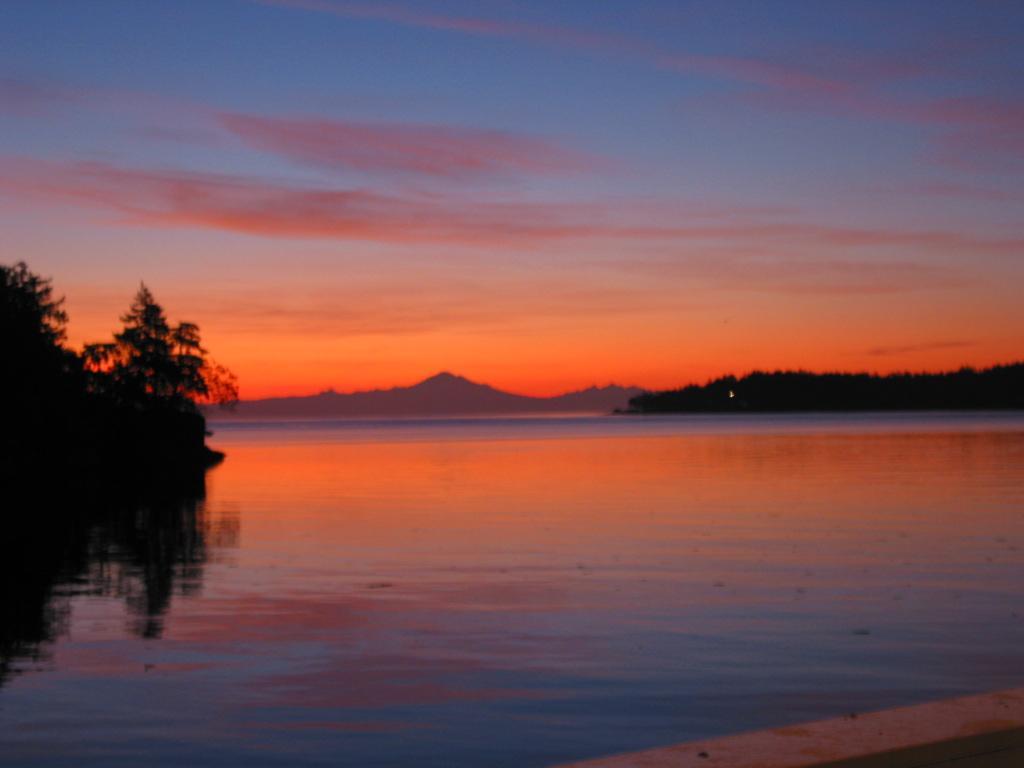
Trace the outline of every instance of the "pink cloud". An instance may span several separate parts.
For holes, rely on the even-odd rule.
[[[100,163],[59,163],[9,158],[0,163],[0,190],[77,205],[112,210],[120,214],[125,224],[215,229],[262,236],[360,240],[387,243],[435,243],[492,245],[515,244],[554,239],[616,233],[615,228],[591,223],[599,218],[583,207],[506,203],[471,203],[460,200],[388,196],[366,190],[304,187],[216,174],[133,170]],[[634,234],[634,230],[622,229],[622,237]]]
[[[60,163],[10,158],[0,160],[0,190],[19,196],[61,201],[74,205],[115,211],[126,224],[213,229],[269,237],[320,238],[403,244],[459,244],[500,247],[529,245],[574,238],[619,238],[638,242],[717,242],[732,248],[770,243],[776,246],[817,246],[842,249],[904,248],[932,252],[1016,255],[1024,252],[1024,238],[986,238],[960,232],[859,228],[797,222],[762,222],[738,210],[736,219],[722,224],[680,223],[677,216],[667,225],[662,217],[652,218],[641,208],[607,204],[481,202],[440,196],[395,196],[357,188],[345,189],[303,186],[219,174],[127,169],[100,163]]]
[[[148,138],[209,145],[223,144],[227,134],[259,150],[283,156],[295,162],[319,168],[339,168],[373,172],[397,172],[456,178],[499,173],[562,174],[610,167],[605,161],[543,138],[502,131],[440,125],[334,120],[320,117],[292,118],[219,111],[206,105],[147,93],[8,78],[0,80],[0,113],[35,118],[60,110],[86,110],[128,116],[138,122],[137,133]]]
[[[559,173],[584,170],[597,163],[584,155],[541,139],[502,132],[434,125],[416,125],[311,119],[278,118],[223,112],[218,121],[232,134],[258,149],[278,154],[297,162],[317,167],[350,168],[363,171],[408,172],[433,176],[452,177],[498,172]]]

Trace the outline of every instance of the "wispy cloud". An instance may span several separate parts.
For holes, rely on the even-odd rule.
[[[525,41],[561,47],[640,54],[646,49],[642,44],[619,36],[591,33],[561,26],[530,24],[476,17],[447,15],[387,2],[371,3],[333,2],[326,0],[254,0],[257,4],[298,9],[328,14],[340,17],[380,21],[411,27],[439,30],[477,36]]]
[[[1008,158],[1024,162],[1024,101],[963,98],[937,100],[919,108],[913,113],[913,117],[920,122],[942,128],[943,132],[933,142],[933,154],[938,160],[959,168],[973,168],[982,165],[998,164]]]
[[[331,0],[253,0],[260,4],[298,9],[346,18],[363,19],[469,35],[516,40],[553,48],[607,54],[643,62],[657,69],[713,78],[753,87],[735,95],[751,104],[770,110],[800,110],[851,115],[863,118],[923,125],[938,132],[930,141],[932,159],[956,167],[975,167],[1005,159],[1024,160],[1024,103],[972,98],[917,100],[891,97],[886,90],[893,82],[945,72],[954,62],[986,45],[976,40],[945,40],[892,52],[836,47],[806,47],[796,56],[791,51],[780,55],[740,56],[723,53],[666,50],[648,42],[617,34],[598,34],[555,25],[526,24],[478,17],[446,15],[389,3],[354,3]]]
[[[763,223],[740,219],[733,223],[721,225],[678,225],[661,230],[677,239],[697,243],[701,241],[753,245],[762,250],[764,246],[797,245],[849,249],[901,248],[938,253],[982,253],[1004,255],[1016,255],[1024,253],[1024,237],[998,238],[980,237],[972,234],[945,230],[907,230],[879,227],[854,227],[786,221]]]
[[[617,56],[642,62],[659,69],[687,74],[708,76],[796,95],[855,102],[861,92],[899,80],[930,75],[947,70],[951,63],[983,46],[976,40],[938,40],[892,50],[872,50],[834,45],[790,45],[782,52],[748,55],[666,49],[650,41],[616,33],[587,31],[571,27],[431,12],[418,7],[393,3],[362,3],[339,0],[251,0],[258,4],[322,13],[338,17],[385,22],[403,26],[525,42],[548,47]]]
[[[475,203],[432,196],[414,197],[389,196],[358,188],[344,189],[298,186],[262,180],[217,174],[127,169],[100,163],[59,163],[9,158],[0,162],[0,190],[78,205],[115,211],[123,224],[214,229],[258,236],[355,240],[389,243],[438,243],[500,246],[591,235],[632,236],[649,230],[603,226],[595,210],[569,205],[548,205],[517,203]]]
[[[235,141],[313,168],[389,174],[398,173],[462,179],[471,177],[512,174],[542,176],[611,169],[612,162],[539,136],[456,125],[344,120],[318,116],[288,117],[219,110],[209,105],[142,92],[78,86],[48,81],[1,78],[0,83],[0,114],[42,119],[57,113],[86,111],[108,115],[133,127],[139,136],[194,144],[221,145]]]
[[[695,216],[684,222],[677,216],[667,221],[662,210],[608,203],[531,203],[472,200],[436,195],[387,195],[360,188],[315,187],[220,174],[124,168],[102,163],[61,163],[19,158],[0,158],[0,191],[116,212],[123,223],[137,225],[204,228],[268,237],[317,238],[403,244],[442,243],[502,247],[580,238],[619,239],[642,243],[687,243],[698,246],[841,249],[900,249],[947,255],[979,254],[1018,255],[1024,252],[1024,238],[989,238],[953,231],[847,227],[791,221],[767,221],[739,207],[732,218],[709,224]],[[852,278],[859,265],[851,261],[848,270]],[[813,271],[817,262],[807,261],[804,271]]]
[[[1024,101],[1009,99],[985,99],[969,97],[934,99],[908,97],[900,98],[858,87],[833,90],[794,87],[786,89],[745,92],[735,97],[749,105],[768,110],[782,110],[835,115],[917,126],[926,130],[927,156],[936,163],[960,170],[996,166],[1009,160],[1013,162],[1024,161]]]
[[[320,168],[356,169],[361,171],[413,173],[439,177],[457,177],[508,172],[547,174],[580,171],[598,166],[598,160],[543,139],[503,132],[439,125],[347,121],[313,118],[303,119],[270,117],[236,113],[221,113],[219,123],[233,135],[256,148],[283,156],[298,163]]]
[[[1024,197],[1019,193],[1014,193],[1006,190],[982,186],[970,183],[933,181],[896,186],[878,187],[871,191],[875,193],[895,193],[903,195],[974,200],[985,202],[1008,202],[1020,200]]]
[[[183,114],[191,117],[201,114],[203,110],[201,106],[187,100],[148,91],[101,87],[44,79],[34,79],[8,77],[0,79],[0,114],[15,114],[31,116],[43,116],[53,111],[68,108],[77,108],[98,111],[123,112],[130,111],[142,114],[158,115],[180,121]]]
[[[13,78],[0,78],[0,114],[27,116],[36,116],[44,113],[55,105],[80,100],[71,90],[45,84]]]
[[[413,277],[363,281],[353,278],[338,286],[293,288],[290,293],[260,289],[217,290],[188,299],[195,302],[194,312],[185,302],[191,316],[201,316],[223,332],[242,334],[290,333],[336,338],[433,333],[453,331],[474,332],[504,331],[531,325],[550,326],[554,320],[561,324],[593,321],[610,322],[620,317],[679,311],[686,301],[657,287],[581,286],[578,276],[504,280],[501,284],[477,279],[454,280],[447,276],[418,273]]]
[[[829,94],[838,95],[846,93],[850,88],[846,83],[789,65],[761,58],[733,56],[659,53],[651,59],[660,68],[673,71],[714,76],[725,79],[786,91],[794,91],[810,94]]]
[[[937,341],[897,346],[881,346],[868,349],[867,354],[874,356],[898,356],[920,352],[964,348],[974,346],[976,342],[960,340]]]
[[[963,276],[947,268],[925,262],[906,259],[847,259],[823,257],[814,259],[783,254],[767,258],[751,258],[746,256],[723,253],[714,258],[684,255],[674,259],[638,260],[620,264],[622,268],[677,279],[695,280],[721,289],[759,293],[826,295],[884,295],[961,287],[965,281]]]
[[[404,26],[438,30],[468,35],[521,41],[556,48],[615,55],[634,59],[663,70],[718,77],[741,82],[776,87],[795,87],[826,90],[843,89],[843,84],[794,65],[752,57],[682,53],[662,49],[648,41],[634,39],[623,35],[588,32],[563,26],[530,24],[468,16],[458,16],[427,12],[407,6],[385,3],[355,3],[326,0],[253,0],[259,4],[297,9],[328,14],[340,17],[380,21]]]

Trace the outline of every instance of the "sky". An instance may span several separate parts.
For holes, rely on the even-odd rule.
[[[793,1],[519,0],[348,2],[342,0],[5,0],[0,6],[0,262],[25,261],[66,297],[71,345],[108,338],[143,279],[173,319],[196,322],[213,357],[239,375],[243,398],[405,385],[446,369],[513,391],[540,396],[610,382],[660,389],[753,369],[930,370],[1008,362],[1024,354],[1024,5],[998,0]]]

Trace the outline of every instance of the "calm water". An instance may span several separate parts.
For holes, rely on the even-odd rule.
[[[582,757],[964,693],[1024,685],[1024,414],[936,416],[609,418],[219,425],[213,442],[230,456],[200,487],[161,501],[103,501],[74,528],[31,526],[46,504],[19,505],[5,514],[36,532],[6,544],[32,566],[4,583],[0,652],[0,763],[5,765],[544,766]]]

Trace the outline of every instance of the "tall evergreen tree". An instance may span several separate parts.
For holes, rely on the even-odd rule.
[[[234,376],[226,369],[208,360],[206,351],[202,346],[198,327],[191,323],[169,324],[163,309],[143,283],[126,314],[121,317],[124,326],[111,343],[87,345],[84,352],[92,391],[110,396],[122,403],[142,409],[170,409],[193,412],[203,402],[230,404],[237,400],[237,386]]]
[[[32,273],[23,261],[10,266],[0,264],[0,358],[5,361],[6,372],[0,379],[0,394],[7,407],[22,411],[47,401],[74,385],[79,367],[76,355],[64,347],[68,317],[63,307],[63,298],[54,297],[51,280]]]

